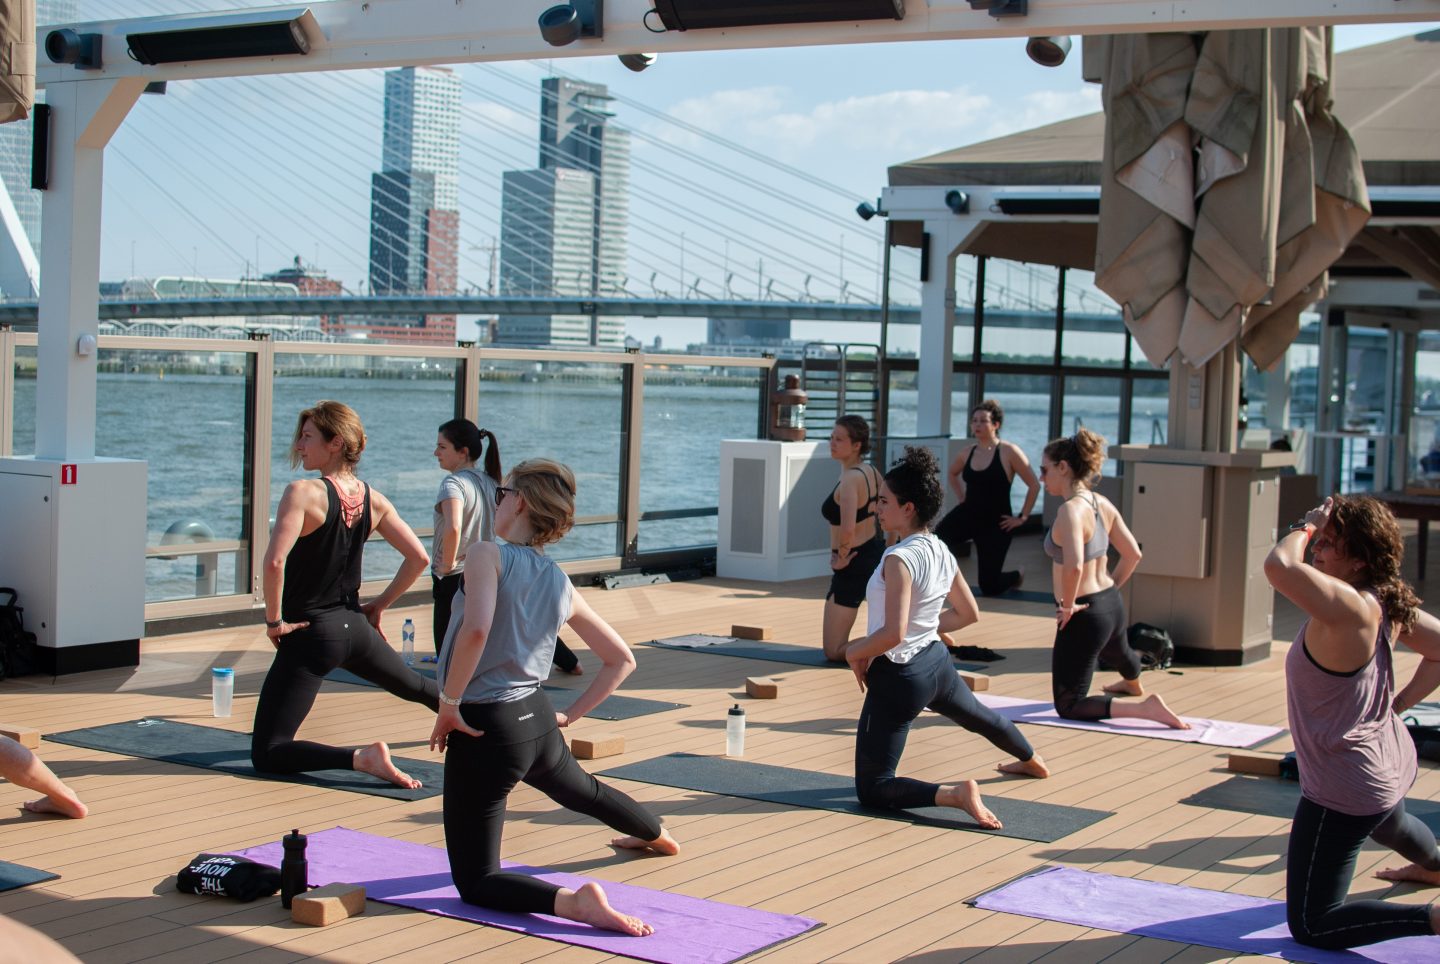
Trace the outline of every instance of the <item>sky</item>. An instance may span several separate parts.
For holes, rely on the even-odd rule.
[[[876,300],[882,220],[862,222],[852,213],[857,202],[878,196],[890,165],[1099,109],[1099,89],[1080,80],[1078,49],[1060,69],[1041,68],[1027,59],[1020,40],[886,44],[665,55],[645,73],[631,73],[611,57],[557,60],[552,69],[611,87],[618,122],[634,131],[628,288],[636,293],[759,296],[822,300]],[[101,278],[187,274],[230,278],[279,268],[299,256],[358,291],[367,271],[369,176],[379,167],[382,72],[358,72],[171,83],[167,95],[143,97],[107,151]],[[458,67],[464,85],[461,156],[461,286],[488,287],[498,226],[500,172],[535,165],[537,86],[553,65],[533,62]],[[260,5],[209,0],[80,0],[80,17],[95,19]],[[703,322],[636,318],[629,332],[648,344],[659,334],[669,348],[703,338]],[[1336,42],[1343,49],[1414,33],[1425,27],[1340,28]],[[1049,297],[1046,278],[1020,274],[1004,282],[1017,305]],[[915,269],[900,256],[893,293],[898,302],[916,302]],[[797,324],[796,337],[836,337],[831,327]],[[870,326],[846,326],[844,340],[874,340]]]

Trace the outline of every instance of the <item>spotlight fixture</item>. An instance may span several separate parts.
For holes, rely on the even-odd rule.
[[[44,44],[45,53],[53,63],[74,65],[77,69],[86,70],[102,69],[102,36],[97,33],[81,34],[69,27],[50,31],[47,35]]]
[[[637,73],[642,72],[654,64],[659,57],[656,53],[643,52],[617,55],[620,63],[628,69]]]
[[[1064,63],[1072,47],[1072,41],[1068,35],[1040,37],[1029,37],[1026,46],[1026,52],[1030,59],[1039,65],[1046,67],[1058,67]]]
[[[944,200],[946,206],[956,215],[969,213],[969,197],[967,193],[953,188],[945,193]]]
[[[223,15],[173,23],[171,29],[127,34],[126,39],[130,55],[139,63],[149,65],[238,58],[301,55],[309,52],[312,43],[304,21],[309,20],[311,29],[318,32],[309,8],[291,8],[238,16]],[[256,19],[258,15],[269,19]]]
[[[970,7],[974,10],[987,10],[990,16],[996,18],[1023,16],[1028,15],[1028,0],[969,0]]]
[[[582,38],[603,38],[603,0],[571,0],[571,2],[550,7],[540,14],[538,22],[542,40],[553,46],[565,46]]]
[[[788,0],[782,3],[775,0],[655,0],[654,9],[667,30],[680,30],[803,23],[840,22],[885,19],[901,20],[905,17],[904,0]]]
[[[856,213],[862,220],[867,221],[871,220],[879,213],[876,207],[867,202],[861,202],[856,208]]]
[[[143,93],[147,94],[164,95],[167,91],[167,81],[155,81],[148,83],[144,89]]]

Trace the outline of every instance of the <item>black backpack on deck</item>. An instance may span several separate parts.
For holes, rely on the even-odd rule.
[[[36,635],[23,629],[23,608],[17,605],[18,595],[14,588],[0,587],[0,679],[37,673],[36,658]]]
[[[1158,627],[1143,623],[1135,623],[1128,628],[1128,644],[1138,655],[1144,668],[1165,670],[1171,667],[1175,653],[1175,649],[1172,639],[1167,631]]]

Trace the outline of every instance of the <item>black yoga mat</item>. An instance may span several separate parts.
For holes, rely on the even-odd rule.
[[[0,892],[6,891],[53,879],[58,879],[59,875],[51,872],[39,870],[21,865],[0,861]]]
[[[649,641],[643,645],[680,650],[814,667],[849,669],[846,664],[827,660],[820,648],[762,641],[746,640],[734,637],[703,634],[689,634]],[[955,663],[957,669],[973,672],[983,671],[988,667],[976,664]]]
[[[850,777],[718,757],[683,754],[671,754],[606,770],[600,776],[815,809],[849,813],[1050,843],[1112,815],[1108,812],[988,795],[984,803],[1005,823],[1003,830],[980,829],[964,813],[950,808],[930,807],[907,810],[869,809],[859,803]]]
[[[978,600],[1010,600],[1046,604],[1053,607],[1055,603],[1054,593],[1035,590],[1016,589],[1008,591],[995,596],[987,596],[982,593],[978,586],[970,586],[972,593]]]
[[[588,714],[587,718],[608,721],[620,721],[679,708],[686,708],[684,704],[611,694]],[[583,690],[547,685],[542,687],[557,710],[566,710],[578,697]],[[370,687],[376,685],[343,669],[336,669],[327,675],[326,681]],[[435,678],[435,668],[431,665],[412,667],[418,672],[430,678]]]
[[[113,753],[236,774],[407,800],[427,799],[442,793],[443,763],[395,758],[398,767],[423,783],[419,789],[404,789],[364,773],[350,770],[330,770],[291,774],[269,774],[257,772],[250,763],[250,735],[217,728],[170,720],[142,719],[45,735],[49,741]]]
[[[1249,814],[1274,816],[1287,819],[1293,817],[1301,796],[1300,783],[1271,777],[1236,775],[1223,782],[1199,791],[1181,800],[1184,804]],[[1440,802],[1418,799],[1407,799],[1405,803],[1406,811],[1419,819],[1435,832],[1440,834]]]

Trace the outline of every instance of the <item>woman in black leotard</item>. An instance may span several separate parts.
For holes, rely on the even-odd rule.
[[[1052,657],[1052,691],[1057,715],[1069,719],[1094,721],[1114,717],[1144,718],[1178,729],[1189,729],[1156,694],[1137,703],[1115,702],[1113,696],[1144,696],[1139,680],[1141,665],[1126,639],[1126,617],[1118,589],[1132,575],[1141,558],[1141,549],[1114,504],[1090,488],[1103,466],[1105,440],[1100,436],[1082,428],[1076,435],[1051,441],[1044,450],[1039,473],[1048,494],[1065,499],[1042,546],[1053,562],[1052,575],[1056,602],[1057,630]],[[1103,696],[1087,695],[1099,657],[1121,668],[1122,681],[1105,687]],[[1113,574],[1108,569],[1107,550],[1113,545],[1120,557]]]
[[[845,662],[845,650],[861,604],[865,600],[866,585],[886,546],[873,511],[873,502],[879,490],[879,472],[862,460],[870,450],[870,426],[860,416],[848,415],[837,419],[829,439],[830,455],[842,465],[840,480],[821,506],[821,514],[830,525],[832,579],[825,603],[822,637],[823,652],[828,660]]]
[[[976,441],[958,454],[948,470],[949,483],[960,502],[937,525],[934,532],[957,557],[964,543],[973,540],[978,555],[978,583],[982,595],[995,596],[1019,587],[1024,577],[1019,570],[1001,571],[1015,530],[1027,520],[1040,492],[1040,485],[1023,450],[998,437],[1005,414],[999,403],[992,399],[983,402],[972,411],[970,419],[971,432]],[[1025,499],[1019,515],[1011,515],[1010,489],[1017,474],[1027,486]]]
[[[266,631],[277,651],[261,689],[252,738],[252,763],[261,772],[288,773],[332,769],[357,769],[409,789],[421,784],[396,768],[384,741],[351,750],[295,739],[326,675],[339,666],[406,700],[437,710],[437,683],[412,671],[386,642],[379,628],[382,613],[425,571],[430,559],[416,536],[385,497],[355,477],[354,470],[366,443],[363,428],[357,413],[341,402],[323,401],[299,415],[292,452],[292,464],[321,473],[321,478],[291,481],[282,496],[263,565]],[[405,557],[398,572],[380,596],[362,606],[359,601],[364,542],[374,530]]]

